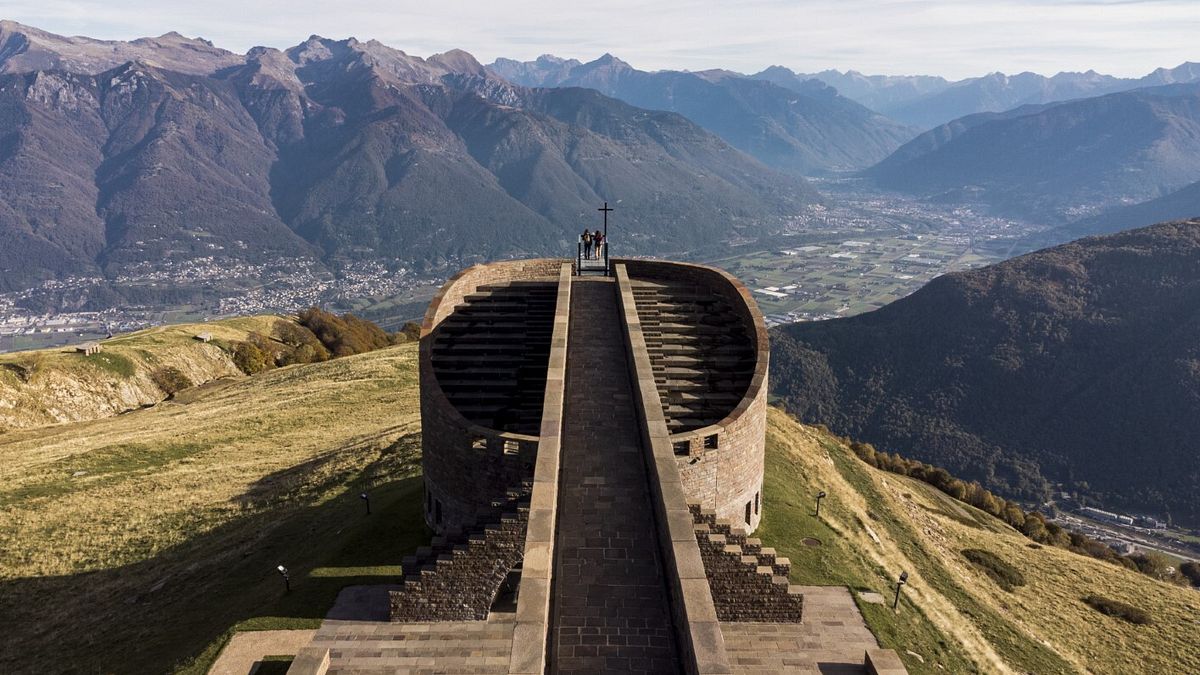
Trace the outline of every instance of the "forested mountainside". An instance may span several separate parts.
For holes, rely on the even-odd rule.
[[[1041,495],[1048,481],[1061,482],[1109,505],[1171,514],[1177,522],[1200,523],[1200,458],[1194,450],[1194,439],[1200,432],[1200,241],[1200,219],[1081,240],[984,268],[941,276],[913,295],[873,312],[846,319],[790,325],[773,330],[772,383],[788,409],[807,421],[824,423],[838,431],[942,466],[966,478],[979,480],[1010,495]]]

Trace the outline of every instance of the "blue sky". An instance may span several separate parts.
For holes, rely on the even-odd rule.
[[[484,2],[383,0],[319,1],[285,0],[161,0],[152,3],[124,0],[5,0],[0,16],[55,32],[121,40],[175,30],[190,36],[202,36],[227,49],[242,52],[254,45],[288,47],[315,33],[328,37],[374,38],[412,54],[427,55],[459,46],[487,63],[499,55],[528,60],[546,52],[588,60],[609,51],[643,69],[699,69],[722,67],[749,72],[777,63],[802,72],[833,68],[884,74],[934,74],[957,78],[1000,70],[1011,73],[1027,70],[1044,73],[1090,69],[1121,76],[1142,75],[1156,67],[1200,60],[1200,0],[659,0],[610,0],[594,3],[534,0]]]

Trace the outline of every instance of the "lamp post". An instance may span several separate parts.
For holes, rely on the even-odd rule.
[[[821,504],[821,500],[826,497],[826,491],[821,491],[817,494],[816,501],[816,511],[815,515],[819,518],[820,508]]]
[[[285,592],[290,592],[290,580],[289,576],[288,571],[284,565],[278,565],[277,570],[282,577],[285,584]]]
[[[908,577],[907,572],[902,572],[898,580],[893,608],[895,611],[897,608],[902,586],[906,584]]]
[[[360,493],[360,498],[364,501],[367,515],[371,514],[370,500],[367,492]]]

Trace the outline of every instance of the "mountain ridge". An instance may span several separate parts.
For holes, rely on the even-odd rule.
[[[583,63],[551,57],[523,63],[501,59],[487,66],[496,75],[525,86],[548,87],[587,87],[642,108],[675,111],[772,167],[803,174],[835,172],[863,168],[881,159],[912,136],[914,132],[838,94],[834,89],[813,80],[804,88],[791,89],[720,70],[697,73],[667,70],[650,72],[637,69],[608,52],[593,61]]]
[[[818,196],[803,180],[776,173],[675,113],[642,110],[585,90],[530,90],[492,76],[468,53],[456,49],[422,59],[374,41],[334,40],[314,36],[286,50],[255,48],[229,66],[225,51],[184,73],[160,66],[168,59],[138,58],[92,75],[73,51],[54,62],[79,71],[39,70],[0,73],[0,121],[6,121],[0,152],[0,285],[9,291],[61,274],[115,275],[132,264],[213,256],[256,261],[279,258],[334,260],[379,257],[423,265],[451,259],[571,252],[576,231],[593,224],[594,203],[623,198],[626,253],[692,248],[744,233],[768,231]],[[8,71],[30,67],[30,49],[9,50],[0,67]],[[29,42],[45,52],[56,44],[75,50],[73,39],[51,40],[37,34]],[[156,46],[119,42],[116,58]],[[5,24],[8,45],[15,33]]]
[[[773,331],[773,382],[788,409],[805,419],[936,464],[1014,495],[1040,499],[1050,480],[1067,485],[1112,506],[1172,513],[1180,522],[1200,523],[1200,468],[1187,440],[1200,411],[1200,355],[1192,338],[1200,327],[1200,220],[1191,220],[1080,240],[980,269],[943,275],[912,295],[875,311],[852,318],[782,327]]]

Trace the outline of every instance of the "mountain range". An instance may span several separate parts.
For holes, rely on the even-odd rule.
[[[804,174],[816,174],[865,168],[879,161],[917,133],[841,95],[831,87],[812,78],[795,87],[783,87],[768,81],[751,79],[732,72],[719,70],[700,72],[663,71],[649,72],[639,70],[608,53],[588,64],[547,55],[528,63],[501,58],[487,67],[493,73],[517,84],[533,87],[586,87],[642,108],[677,112],[772,167]]]
[[[855,71],[828,70],[809,74],[799,74],[780,66],[773,66],[751,76],[793,88],[815,79],[836,88],[839,93],[899,122],[923,129],[935,127],[965,116],[987,112],[1000,112],[1027,105],[1051,103],[1149,87],[1200,81],[1200,63],[1188,62],[1171,69],[1160,68],[1140,78],[1121,78],[1094,72],[1063,72],[1050,76],[1027,72],[1012,75],[996,72],[982,76],[955,81],[933,76],[891,76],[865,75]]]
[[[278,256],[338,259],[375,255],[419,263],[444,259],[571,252],[575,233],[595,223],[596,204],[619,198],[623,253],[692,248],[771,227],[817,197],[801,178],[777,173],[677,114],[639,109],[586,88],[530,89],[493,77],[467,52],[453,51],[422,59],[373,41],[310,39],[285,51],[257,47],[242,57],[175,34],[125,43],[61,37],[4,21],[0,30],[0,287],[12,289],[61,274],[113,274],[138,263],[219,255],[252,260]]]
[[[1031,105],[1000,113],[982,113],[961,118],[922,134],[865,173],[882,186],[938,200],[980,202],[1005,214],[1053,224],[1064,224],[1113,208],[1157,198],[1200,180],[1200,82],[1146,88],[1060,103]],[[1193,212],[1174,216],[1200,215]]]
[[[980,269],[941,276],[907,298],[857,317],[779,327],[772,333],[772,382],[787,408],[801,418],[938,465],[1012,495],[1041,499],[1052,481],[1116,507],[1170,513],[1178,522],[1200,524],[1200,460],[1193,443],[1200,430],[1200,220],[1191,220],[1080,240]]]

